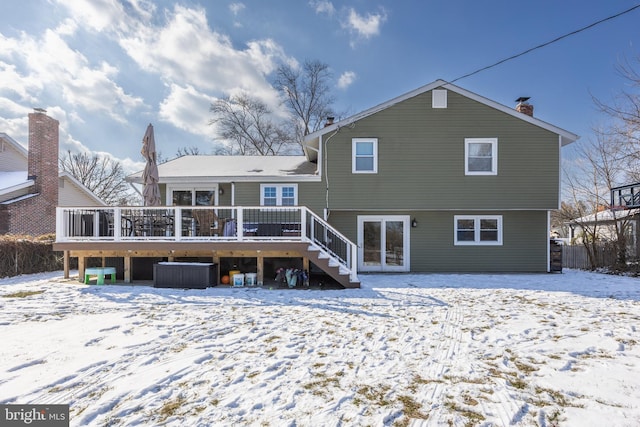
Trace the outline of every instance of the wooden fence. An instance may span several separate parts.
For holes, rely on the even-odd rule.
[[[591,269],[592,267],[587,253],[587,249],[582,245],[563,245],[563,251],[562,264],[564,268],[587,269]],[[596,267],[614,267],[616,263],[616,248],[610,245],[599,245],[596,249]]]

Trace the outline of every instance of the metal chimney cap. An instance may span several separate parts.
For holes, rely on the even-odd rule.
[[[46,109],[37,107],[35,107],[34,110],[35,112],[42,113],[46,113]]]
[[[523,103],[529,100],[531,98],[529,97],[518,97],[520,98],[516,99],[516,102],[521,103]]]

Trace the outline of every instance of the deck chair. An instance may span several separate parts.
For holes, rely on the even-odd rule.
[[[201,236],[216,236],[214,235],[222,236],[224,228],[224,221],[218,217],[212,209],[194,209],[192,212],[195,219],[198,225],[198,235]]]

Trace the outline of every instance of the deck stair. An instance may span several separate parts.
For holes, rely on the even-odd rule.
[[[339,283],[346,288],[360,288],[360,282],[357,278],[353,279],[351,276],[351,272],[340,263],[337,258],[328,253],[315,244],[308,244],[304,250],[304,255],[317,266]]]

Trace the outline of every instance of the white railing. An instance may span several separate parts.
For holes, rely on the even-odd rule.
[[[165,241],[169,242],[184,241],[277,241],[290,240],[310,242],[325,252],[349,271],[352,279],[357,280],[357,249],[356,245],[306,207],[270,207],[173,206],[169,207],[57,207],[56,228],[56,242],[80,242]]]

